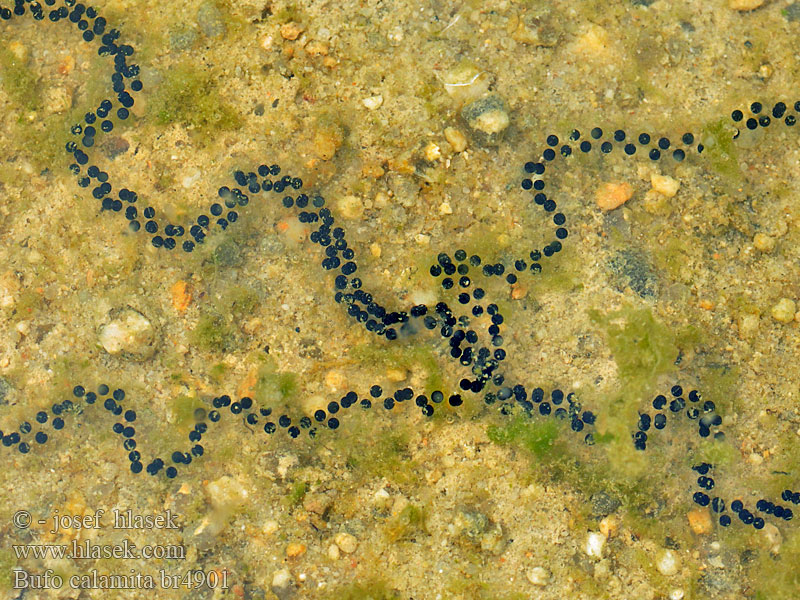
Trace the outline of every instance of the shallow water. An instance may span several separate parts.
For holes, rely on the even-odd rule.
[[[143,85],[127,118],[86,151],[115,187],[137,191],[139,211],[151,205],[160,219],[187,224],[217,200],[219,186],[234,186],[233,172],[274,164],[303,181],[303,193],[322,195],[355,254],[364,289],[392,311],[445,301],[459,314],[458,283],[448,291],[428,272],[441,252],[481,256],[468,275],[502,314],[503,382],[475,394],[458,389],[468,371],[450,356],[450,345],[413,318],[394,342],[364,330],[334,298],[334,274],[319,267],[324,254],[308,237],[314,229],[272,193],[256,195],[224,232],[217,227],[190,253],[153,247],[145,230],[130,232],[122,211],[105,210],[69,169],[70,128],[111,93],[112,63],[70,23],[35,22],[29,15],[0,22],[0,328],[0,428],[7,435],[42,411],[71,397],[64,424],[28,454],[3,446],[1,583],[8,598],[561,598],[792,598],[797,596],[800,540],[795,523],[756,511],[759,499],[790,507],[780,493],[798,489],[798,320],[799,274],[796,129],[777,119],[748,130],[752,101],[763,102],[762,117],[782,100],[794,116],[796,11],[774,1],[748,13],[709,3],[448,3],[427,3],[101,2],[97,10],[133,49]],[[223,393],[275,411],[251,425],[225,407],[190,465],[177,464],[177,478],[133,473],[107,411],[72,395],[75,384],[94,392],[102,384],[125,390],[124,409],[134,409],[140,453],[170,459],[201,415]],[[316,439],[263,433],[264,422],[280,414],[311,415],[353,390],[366,399],[372,386],[463,395],[464,405],[437,404],[431,418],[412,402],[343,409],[338,430],[318,425]],[[655,416],[652,399],[677,385],[714,403],[725,439],[698,436],[698,422],[669,412],[665,430],[650,429],[645,452],[631,443],[640,412]],[[595,423],[525,413],[524,402],[484,403],[485,393],[516,384],[564,393],[598,417]],[[74,543],[92,548],[156,545],[173,558],[18,558],[19,549]],[[543,179],[557,210],[546,213],[520,185],[547,147],[549,134],[559,138]],[[693,502],[701,462],[713,463],[714,490],[735,522],[723,528],[717,514]],[[554,241],[553,214],[562,212],[569,235],[538,274],[529,272],[531,252]],[[115,528],[114,511],[163,518],[136,529]],[[743,523],[729,507],[736,498],[767,523],[761,531]],[[629,200],[613,210],[601,209],[609,185]],[[492,353],[486,313],[470,320]],[[483,129],[509,121],[498,136],[471,129],[483,114]],[[54,530],[55,514],[90,519]],[[647,156],[663,136],[671,142],[656,161]],[[515,284],[505,280],[519,258],[527,261]],[[486,264],[504,264],[503,276],[482,276]],[[116,327],[139,328],[128,340],[113,336]]]

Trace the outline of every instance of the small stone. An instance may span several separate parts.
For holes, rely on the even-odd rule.
[[[279,528],[279,525],[277,521],[272,519],[268,519],[270,520],[265,521],[262,527],[262,531],[265,535],[270,536],[277,532]]]
[[[226,267],[232,267],[242,265],[243,259],[239,245],[233,239],[227,238],[222,240],[214,249],[212,253],[212,258],[214,263],[219,266]]]
[[[67,88],[58,86],[49,88],[45,94],[44,105],[45,111],[49,114],[57,114],[62,113],[70,108],[72,104],[72,94]]]
[[[488,147],[500,145],[504,134],[510,123],[510,119],[505,101],[495,93],[463,106],[460,116],[469,128],[473,137],[479,145]]]
[[[441,151],[438,145],[433,142],[429,142],[425,147],[423,152],[424,152],[425,157],[428,162],[435,162],[441,158]]]
[[[362,104],[369,110],[373,111],[379,109],[383,102],[383,98],[380,94],[375,96],[367,97],[362,100]]]
[[[215,2],[210,1],[202,3],[197,12],[197,23],[204,34],[209,37],[217,37],[226,33],[226,28],[222,14]]]
[[[343,197],[338,201],[337,206],[338,211],[344,218],[351,219],[359,219],[363,216],[364,208],[362,202],[358,197],[352,195],[348,195]]]
[[[616,498],[603,491],[599,491],[591,496],[590,501],[593,515],[598,516],[604,516],[613,513],[621,506],[621,502]]]
[[[186,26],[182,26],[178,28],[171,30],[168,35],[169,43],[171,49],[179,51],[188,50],[196,42],[198,35],[196,29]]]
[[[332,159],[342,143],[343,139],[339,132],[333,129],[323,129],[315,133],[313,139],[313,151],[319,158],[326,161]]]
[[[463,60],[444,74],[442,78],[442,82],[448,95],[459,104],[477,100],[486,94],[492,82],[493,77],[468,60]]]
[[[658,570],[662,575],[669,576],[675,575],[678,571],[679,561],[677,554],[672,550],[668,549],[664,549],[659,552],[656,558],[656,566]]]
[[[347,381],[343,373],[336,369],[330,369],[325,375],[325,384],[331,391],[336,392],[343,389],[346,385]]]
[[[185,312],[192,300],[192,293],[189,285],[186,281],[180,280],[172,285],[170,289],[173,307],[177,312],[181,313]]]
[[[619,527],[619,522],[617,518],[612,515],[608,515],[601,520],[599,524],[599,530],[607,539],[615,535]]]
[[[334,560],[338,560],[340,557],[340,551],[339,547],[335,544],[331,544],[328,548],[327,554],[329,559]]]
[[[120,355],[137,360],[144,360],[151,357],[155,351],[154,341],[155,337],[155,331],[150,321],[141,313],[129,307],[116,312],[111,321],[100,328],[98,339],[103,348],[111,355]]]
[[[352,535],[346,532],[342,532],[335,535],[334,542],[339,549],[346,554],[351,554],[356,551],[358,544],[358,540]]]
[[[763,5],[765,0],[729,0],[728,4],[731,9],[739,11],[750,11],[755,9]]]
[[[710,534],[712,530],[712,521],[710,513],[707,507],[703,507],[701,508],[696,508],[688,512],[687,517],[690,527],[695,534],[700,535]]]
[[[388,380],[394,383],[398,383],[405,380],[407,378],[407,374],[406,370],[401,367],[389,367],[386,372],[386,376]]]
[[[291,41],[293,41],[297,39],[305,29],[302,25],[293,21],[291,21],[284,24],[280,27],[280,33],[282,38]]]
[[[11,384],[4,377],[0,376],[0,404],[7,404],[8,402],[7,397],[12,388]]]
[[[306,53],[312,56],[327,56],[329,52],[328,46],[324,43],[317,40],[313,40],[307,44],[304,49],[305,49]]]
[[[597,190],[595,195],[596,203],[601,210],[610,211],[615,209],[627,202],[633,196],[633,190],[631,185],[626,182],[608,182],[600,186]]]
[[[529,582],[534,585],[541,586],[545,586],[549,583],[550,579],[550,574],[545,568],[541,567],[535,567],[527,571],[526,575]]]
[[[447,202],[445,201],[440,204],[439,209],[439,214],[442,215],[451,215],[453,212],[451,205]]]
[[[291,572],[287,569],[282,569],[274,572],[271,584],[271,591],[276,594],[280,598],[288,598],[293,582]]]
[[[590,532],[584,546],[584,551],[590,558],[601,559],[603,554],[603,549],[606,541],[606,537],[603,533],[597,532]]]
[[[767,253],[771,252],[775,248],[776,244],[775,238],[771,236],[760,232],[755,234],[753,241],[755,248],[762,252]]]
[[[797,311],[796,303],[792,300],[788,298],[781,298],[771,309],[771,316],[777,321],[781,323],[790,323],[794,318],[795,314]]]
[[[765,540],[770,552],[773,554],[778,554],[780,550],[782,542],[782,536],[780,531],[776,526],[771,523],[766,523],[761,533],[764,540]]]
[[[782,12],[786,19],[790,22],[795,22],[800,21],[800,2],[794,2],[784,8]]]
[[[111,160],[115,159],[118,156],[127,152],[130,148],[130,144],[123,136],[112,136],[104,139],[101,144],[100,148],[104,155]]]
[[[653,174],[651,177],[651,186],[653,190],[669,198],[671,198],[675,196],[680,186],[680,182],[672,177],[657,174]]]
[[[746,339],[752,337],[758,330],[760,322],[760,318],[758,314],[749,313],[739,316],[738,322],[739,338]]]
[[[232,477],[226,475],[209,482],[206,487],[210,502],[215,508],[226,510],[242,506],[247,502],[249,494],[246,488],[238,481]]]
[[[450,145],[455,153],[463,152],[467,146],[467,138],[461,131],[453,127],[447,127],[444,131],[444,136],[446,140]]]
[[[287,545],[286,552],[286,556],[289,558],[297,558],[303,555],[306,551],[306,547],[304,544],[297,542],[291,542]]]

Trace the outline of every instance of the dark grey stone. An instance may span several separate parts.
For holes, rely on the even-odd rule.
[[[638,250],[626,249],[618,252],[609,260],[609,269],[622,280],[623,286],[627,285],[642,298],[654,297],[656,293],[658,280],[655,272],[642,252]]]
[[[621,506],[621,502],[615,497],[604,491],[600,491],[592,495],[590,499],[592,513],[596,516],[605,516],[614,512]]]

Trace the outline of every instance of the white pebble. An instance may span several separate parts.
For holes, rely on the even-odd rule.
[[[334,539],[335,543],[341,551],[347,554],[350,554],[356,551],[358,545],[358,541],[353,535],[343,532],[336,535]]]
[[[652,189],[666,197],[671,198],[675,196],[680,186],[680,182],[672,177],[657,174],[653,174],[651,177],[651,183]]]
[[[777,321],[783,323],[788,323],[792,321],[797,310],[795,302],[788,298],[782,298],[771,308],[771,316]]]
[[[662,575],[669,576],[675,575],[677,573],[679,564],[678,557],[671,549],[664,549],[657,555],[656,566],[658,570]]]
[[[292,577],[290,571],[287,569],[282,569],[275,572],[273,575],[271,586],[273,589],[284,590],[290,586]]]
[[[587,538],[584,549],[585,553],[590,557],[599,559],[602,558],[603,550],[606,538],[602,533],[596,532],[590,532]]]
[[[369,97],[362,99],[362,104],[369,110],[377,110],[381,106],[383,102],[383,98],[380,94],[376,96]]]
[[[545,568],[541,567],[534,567],[527,572],[527,578],[531,584],[539,586],[546,586],[549,582],[550,578],[550,574]]]
[[[122,353],[127,353],[138,359],[150,358],[155,349],[153,345],[155,334],[153,326],[144,315],[133,309],[127,308],[119,313],[117,317],[102,327],[99,332],[99,342],[108,353],[114,355]]]

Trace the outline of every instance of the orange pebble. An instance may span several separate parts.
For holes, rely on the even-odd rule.
[[[182,313],[187,309],[192,299],[192,293],[189,285],[186,281],[179,280],[172,285],[170,289],[173,307],[179,312]]]

